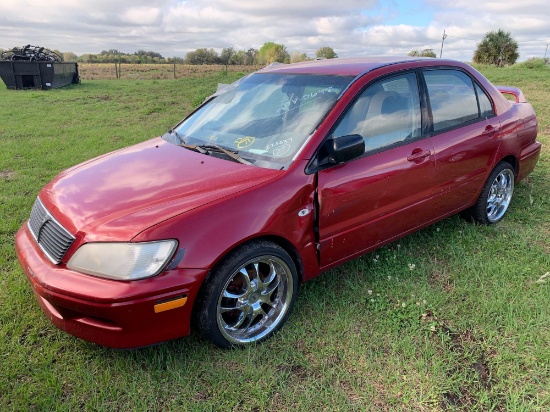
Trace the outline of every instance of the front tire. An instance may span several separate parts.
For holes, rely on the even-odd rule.
[[[222,261],[207,279],[198,307],[198,326],[201,334],[221,348],[241,347],[266,340],[282,327],[289,315],[294,304],[298,281],[296,268],[293,261],[286,251],[274,243],[266,241],[257,241],[238,248]]]
[[[514,189],[515,176],[513,167],[509,163],[502,161],[494,168],[486,182],[484,187],[475,205],[471,208],[462,213],[464,217],[482,224],[488,225],[496,223],[502,219],[510,205]]]

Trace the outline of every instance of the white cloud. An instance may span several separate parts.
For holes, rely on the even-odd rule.
[[[340,56],[405,54],[414,49],[432,48],[439,55],[443,30],[450,36],[445,40],[443,56],[463,60],[470,60],[476,45],[488,31],[501,28],[510,32],[519,43],[521,59],[544,54],[545,45],[550,42],[547,22],[550,18],[550,3],[545,0],[525,0],[521,2],[506,0],[484,2],[477,0],[426,0],[400,7],[399,2],[379,0],[286,0],[270,1],[248,0],[50,0],[3,0],[0,4],[0,47],[7,48],[30,43],[64,51],[72,51],[78,54],[93,53],[112,48],[127,52],[143,49],[156,51],[166,56],[184,56],[187,51],[202,47],[219,49],[232,46],[238,49],[259,48],[266,40],[285,44],[290,51],[307,52],[311,57],[319,47],[331,45]],[[407,22],[402,24],[389,24],[388,21]]]
[[[147,26],[160,23],[161,12],[158,8],[148,7],[133,7],[124,11],[121,18],[122,22],[135,25],[145,25]]]

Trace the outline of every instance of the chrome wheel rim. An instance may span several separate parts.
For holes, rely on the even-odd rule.
[[[217,311],[217,321],[220,332],[230,342],[234,344],[242,344],[260,340],[274,330],[282,321],[289,309],[294,291],[294,284],[291,272],[287,264],[280,258],[273,256],[263,256],[250,260],[233,273],[226,283],[218,300]]]
[[[509,206],[512,196],[514,188],[514,175],[510,169],[504,169],[495,178],[491,185],[487,201],[487,218],[492,223],[496,222],[502,218]]]

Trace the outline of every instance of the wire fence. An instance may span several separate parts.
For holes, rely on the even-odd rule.
[[[264,67],[263,65],[199,65],[173,64],[141,64],[107,63],[79,63],[78,67],[81,80],[120,79],[137,79],[141,80],[150,79],[173,79],[195,77],[203,77],[205,74],[234,72],[249,73],[260,69]]]

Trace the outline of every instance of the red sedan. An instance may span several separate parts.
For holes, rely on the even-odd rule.
[[[29,220],[16,236],[17,254],[42,309],[57,327],[76,336],[105,346],[121,348],[138,347],[188,335],[193,319],[202,334],[220,347],[242,346],[267,339],[284,324],[294,304],[299,282],[307,281],[322,272],[458,212],[470,219],[488,225],[501,220],[510,204],[515,184],[535,168],[542,147],[537,141],[537,118],[520,90],[512,87],[495,87],[472,67],[455,61],[436,59],[336,59],[268,67],[220,90],[164,136],[90,160],[61,173],[39,193]],[[502,96],[510,93],[515,103]]]

